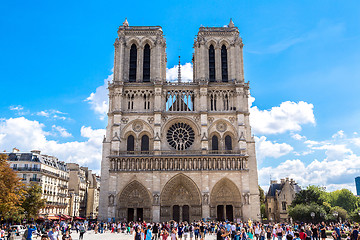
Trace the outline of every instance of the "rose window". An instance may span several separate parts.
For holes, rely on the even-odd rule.
[[[188,148],[193,144],[194,140],[194,135],[195,135],[193,130],[188,124],[184,123],[174,123],[169,129],[167,133],[167,140],[169,144],[170,145],[177,150],[184,150]]]

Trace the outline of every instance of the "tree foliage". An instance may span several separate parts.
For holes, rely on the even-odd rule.
[[[17,176],[16,172],[11,169],[9,164],[7,160],[7,155],[3,154],[0,154],[0,193],[1,191],[0,198],[0,214],[2,218],[6,219],[10,219],[18,220],[19,216],[23,211],[21,205],[25,197],[26,190],[24,185],[21,181],[21,179]]]
[[[315,203],[307,204],[301,203],[289,208],[289,216],[293,218],[295,221],[308,222],[313,222],[313,221],[317,222],[322,221],[324,220],[326,216],[326,212],[322,206]],[[314,219],[311,215],[312,212],[315,213]]]
[[[32,184],[27,188],[27,192],[25,196],[26,197],[22,204],[22,208],[23,208],[26,214],[25,215],[28,219],[32,218],[36,219],[38,216],[40,209],[44,208],[46,200],[42,198],[42,191],[41,187],[37,184]]]
[[[349,212],[351,212],[355,210],[358,206],[358,200],[356,196],[349,190],[347,189],[340,189],[342,190],[337,190],[330,193],[330,204],[333,206],[338,206],[344,209]]]
[[[260,202],[260,206],[261,205],[265,203],[265,196],[264,191],[260,186],[259,184],[258,188],[259,187]]]
[[[302,190],[296,194],[295,198],[293,201],[291,206],[293,207],[299,204],[310,204],[314,203],[321,206],[325,202],[327,202],[328,198],[328,193],[326,193],[324,189],[318,186],[309,185],[306,189]]]

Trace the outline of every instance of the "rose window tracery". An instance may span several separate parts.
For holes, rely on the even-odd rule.
[[[184,123],[174,123],[169,129],[167,133],[167,140],[170,146],[171,146],[177,150],[184,150],[190,147],[193,143],[195,134],[193,130],[188,124]]]

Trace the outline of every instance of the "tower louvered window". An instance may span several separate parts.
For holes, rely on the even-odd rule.
[[[222,76],[222,81],[224,82],[228,82],[228,73],[227,56],[227,49],[225,45],[223,45],[221,49],[221,60]]]
[[[129,82],[135,82],[136,80],[137,62],[137,48],[135,44],[132,44],[130,51],[130,55],[129,70]]]
[[[209,52],[209,78],[210,82],[215,82],[215,50],[213,45],[210,45]]]
[[[143,68],[143,81],[146,82],[150,82],[150,47],[147,43],[144,48]]]

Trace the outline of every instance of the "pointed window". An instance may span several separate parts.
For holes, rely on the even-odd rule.
[[[133,153],[134,151],[134,137],[133,135],[129,135],[127,139],[127,150],[129,153]]]
[[[209,52],[209,78],[210,82],[215,82],[215,50],[213,45],[210,45]]]
[[[143,153],[147,153],[149,150],[149,137],[147,135],[143,135],[141,139],[141,152]]]
[[[227,135],[225,138],[225,150],[230,151],[232,150],[232,140],[231,136]]]
[[[132,44],[130,51],[130,55],[129,70],[129,82],[135,82],[136,80],[137,62],[137,48],[135,44]]]
[[[218,147],[218,138],[215,134],[212,138],[212,142],[211,140],[212,144],[212,150],[215,151],[219,150]]]
[[[223,45],[221,49],[221,60],[222,76],[222,82],[228,82],[228,73],[227,56],[227,49],[225,45]]]
[[[143,68],[143,81],[146,82],[150,82],[150,48],[149,44],[146,44],[144,48]]]

